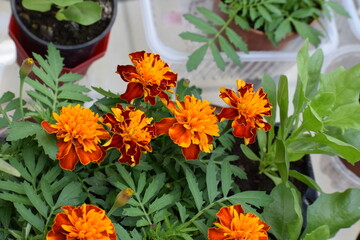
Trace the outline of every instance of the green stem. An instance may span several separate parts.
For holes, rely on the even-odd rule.
[[[151,221],[149,216],[146,210],[145,209],[145,208],[141,200],[140,201],[140,196],[135,192],[134,196],[135,196],[141,208],[141,209],[145,215],[146,219],[151,227],[151,225],[153,225],[152,221]]]
[[[1,115],[3,115],[6,121],[7,121],[10,125],[11,121],[9,117],[3,108],[0,106],[0,111]]]
[[[22,76],[22,74],[20,74],[20,80],[19,97],[19,102],[21,117],[22,122],[24,119],[23,101],[23,88],[25,80],[25,77],[27,76]]]
[[[52,216],[55,210],[54,206],[53,208],[52,206],[49,214],[46,220],[46,222],[44,228],[44,233],[43,240],[46,240],[46,235],[48,226],[50,222]]]

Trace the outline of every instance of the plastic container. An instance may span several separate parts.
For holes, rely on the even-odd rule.
[[[342,0],[344,7],[349,14],[350,14],[350,18],[348,20],[350,27],[354,35],[360,40],[360,0]]]
[[[183,18],[183,14],[188,13],[196,14],[196,8],[200,6],[211,9],[214,0],[168,0],[165,8],[162,0],[140,0],[146,39],[150,49],[154,53],[160,54],[161,58],[169,64],[173,71],[178,72],[180,77],[188,78],[194,84],[203,89],[203,97],[221,106],[224,103],[216,97],[219,96],[218,89],[223,86],[229,88],[235,87],[235,79],[242,79],[248,82],[257,82],[265,74],[275,77],[293,70],[296,65],[296,56],[304,41],[299,37],[295,38],[284,48],[280,51],[251,51],[247,54],[239,52],[239,55],[243,64],[239,68],[226,59],[226,68],[224,72],[217,68],[210,53],[206,54],[204,60],[195,71],[188,72],[186,69],[186,64],[188,57],[200,44],[181,39],[179,34],[187,31],[194,32],[198,31],[194,26],[189,23]],[[335,51],[338,45],[339,41],[338,33],[336,28],[335,21],[324,20],[325,35],[319,47],[323,49],[324,54],[328,55]],[[315,24],[315,28],[320,28],[319,24]]]
[[[325,59],[323,66],[323,73],[327,73],[341,66],[342,66],[347,69],[359,63],[360,63],[360,44],[350,44],[352,45],[347,45],[340,47],[337,51],[326,58]]]

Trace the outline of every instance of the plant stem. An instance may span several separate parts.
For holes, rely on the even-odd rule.
[[[134,194],[141,208],[141,209],[145,215],[146,219],[151,227],[151,225],[153,225],[152,221],[151,221],[149,216],[146,210],[145,209],[145,208],[141,200],[140,201],[140,196],[135,192]]]

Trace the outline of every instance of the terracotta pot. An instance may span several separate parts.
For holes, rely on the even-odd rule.
[[[355,174],[360,178],[360,161],[356,162],[354,165],[350,164],[347,160],[340,158],[341,161],[344,166]]]
[[[255,29],[245,30],[243,29],[232,21],[228,26],[237,33],[243,40],[243,41],[247,43],[248,49],[250,51],[273,51],[280,50],[286,46],[289,42],[299,35],[295,33],[290,33],[283,39],[279,42],[277,46],[274,46],[265,34],[264,32]],[[214,0],[213,11],[220,16],[225,20],[226,20],[228,16],[220,10],[218,5],[221,0]]]
[[[115,20],[117,12],[117,1],[113,0],[113,10],[112,17],[108,26],[102,33],[95,38],[85,43],[74,45],[55,45],[64,59],[65,66],[62,72],[74,72],[82,74],[85,74],[87,70],[94,61],[104,56],[107,49],[111,28]],[[41,39],[31,32],[22,21],[16,10],[16,0],[11,0],[12,14],[8,29],[9,34],[16,44],[17,50],[17,63],[20,65],[25,58],[32,57],[33,52],[43,55],[46,53],[49,42]]]

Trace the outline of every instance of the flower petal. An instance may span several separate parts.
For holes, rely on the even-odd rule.
[[[73,171],[75,167],[75,166],[79,160],[79,159],[75,150],[75,148],[71,143],[68,153],[58,160],[60,160],[60,167],[65,170]]]
[[[184,156],[186,160],[197,160],[199,155],[200,151],[199,145],[192,144],[187,148],[182,148],[182,153]]]
[[[89,152],[85,151],[82,147],[78,148],[76,148],[76,152],[79,158],[80,162],[84,165],[86,165],[90,163],[91,162],[95,162],[99,163],[99,162],[103,161],[104,158],[106,153],[105,152],[100,146],[96,145],[95,146],[96,150],[91,152]]]
[[[209,228],[208,231],[208,240],[224,240],[228,239],[226,235],[223,233],[226,233],[223,228],[216,228],[212,227],[214,228]]]
[[[191,136],[192,136],[191,132],[187,129],[181,124],[175,123],[169,130],[169,135],[171,139],[172,139],[174,143],[184,148],[188,148],[190,146],[191,142]]]
[[[45,120],[41,122],[41,125],[47,132],[51,134],[51,133],[55,133],[59,130],[50,126],[52,125],[50,124],[46,121]]]
[[[139,83],[131,82],[127,85],[127,89],[125,93],[120,95],[120,98],[127,101],[127,103],[129,103],[130,104],[133,99],[139,98],[143,96],[144,94],[143,86]]]
[[[174,118],[164,118],[159,121],[154,123],[155,129],[155,135],[158,136],[162,134],[169,134],[169,129],[178,121]]]

